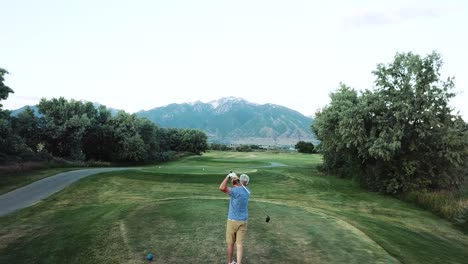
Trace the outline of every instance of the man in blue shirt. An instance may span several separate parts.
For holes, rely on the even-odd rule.
[[[248,212],[248,203],[250,196],[250,192],[246,187],[249,182],[249,176],[245,174],[241,174],[239,178],[235,173],[230,172],[220,185],[219,189],[230,196],[230,200],[226,232],[226,238],[228,254],[228,264],[241,264],[243,252],[243,241],[247,230]],[[233,251],[235,242],[237,246],[237,262],[233,261]],[[227,184],[230,179],[233,187],[227,187]]]

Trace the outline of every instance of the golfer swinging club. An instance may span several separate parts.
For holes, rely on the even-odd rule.
[[[243,241],[247,231],[248,209],[248,204],[250,196],[250,191],[244,186],[247,186],[249,182],[249,176],[245,174],[240,175],[240,179],[235,173],[230,172],[220,185],[219,189],[230,196],[229,208],[226,232],[226,237],[228,256],[228,264],[241,264],[243,253]],[[233,261],[233,256],[234,242],[237,246],[237,262]],[[232,188],[226,186],[230,178],[233,186]]]

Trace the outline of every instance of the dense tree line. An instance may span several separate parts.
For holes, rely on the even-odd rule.
[[[242,144],[234,147],[223,144],[217,143],[210,143],[209,145],[209,149],[212,150],[226,151],[230,151],[234,150],[238,152],[243,152],[262,151],[266,149],[256,144]]]
[[[238,146],[234,149],[238,152],[248,152],[257,151],[261,151],[265,150],[265,149],[258,145],[254,144],[243,144]]]
[[[68,101],[63,98],[55,98],[50,100],[42,99],[38,106],[40,117],[36,116],[32,109],[28,108],[15,117],[11,116],[9,111],[2,110],[2,105],[0,105],[0,162],[15,160],[23,160],[38,159],[49,156],[81,161],[86,160],[121,162],[140,162],[163,161],[170,159],[176,152],[188,152],[198,154],[207,150],[208,146],[206,134],[202,131],[190,129],[170,129],[160,128],[150,121],[122,111],[115,116],[104,106],[95,107],[92,103],[72,100]],[[6,99],[13,90],[4,85],[4,75],[9,72],[0,68],[0,100]]]
[[[394,61],[389,64],[379,64],[373,73],[376,77],[375,89],[358,92],[343,84],[337,91],[331,94],[331,103],[317,113],[312,129],[321,141],[325,169],[343,176],[357,177],[369,188],[387,193],[396,193],[419,189],[445,189],[456,188],[467,178],[468,154],[468,126],[458,114],[453,114],[448,102],[455,95],[449,91],[454,88],[453,78],[442,80],[440,76],[442,61],[439,54],[433,53],[425,57],[410,53],[396,54]]]
[[[209,148],[210,150],[227,151],[232,150],[232,148],[231,147],[224,144],[216,143],[211,143],[209,144]]]

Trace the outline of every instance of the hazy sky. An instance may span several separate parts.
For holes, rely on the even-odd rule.
[[[375,79],[371,73],[378,63],[390,63],[397,52],[411,51],[425,56],[434,50],[442,54],[444,62],[443,77],[455,76],[456,92],[460,93],[451,103],[467,120],[468,112],[468,33],[468,1],[414,1],[408,0],[376,1],[301,1],[289,0],[207,1],[149,0],[145,1],[51,0],[32,1],[14,0],[0,0],[0,67],[7,69],[11,74],[6,76],[6,84],[16,92],[3,102],[5,109],[15,109],[27,104],[37,104],[42,97],[50,98],[63,96],[68,99],[85,100],[132,112],[173,103],[192,102],[198,100],[205,102],[229,96],[241,97],[255,103],[272,103],[286,106],[309,116],[329,102],[329,93],[335,90],[341,81],[357,89],[372,88]]]

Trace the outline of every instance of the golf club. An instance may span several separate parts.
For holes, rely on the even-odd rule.
[[[270,217],[264,208],[259,205],[257,201],[255,201],[255,204],[265,213],[266,217],[266,223],[269,223],[270,219]],[[241,185],[249,195],[251,195],[250,191],[241,183]],[[231,170],[230,173],[233,173]]]

